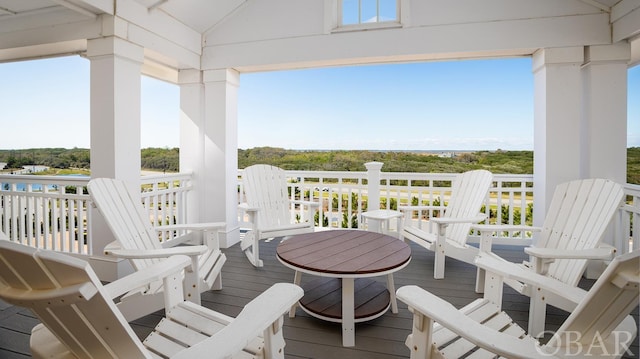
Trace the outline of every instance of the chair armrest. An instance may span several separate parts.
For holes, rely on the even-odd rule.
[[[400,287],[397,291],[397,298],[414,310],[437,322],[441,325],[471,342],[493,353],[510,358],[550,358],[549,354],[545,355],[543,349],[534,347],[531,341],[524,340],[511,335],[499,332],[485,326],[466,316],[448,302],[414,285]],[[419,324],[414,323],[414,327]]]
[[[257,207],[249,207],[247,203],[242,203],[238,205],[238,209],[239,209],[246,212],[256,212],[260,209]]]
[[[172,358],[178,359],[209,358],[215,353],[215,358],[228,358],[239,352],[245,347],[257,336],[261,336],[267,328],[276,331],[283,329],[274,325],[281,320],[284,313],[303,296],[303,289],[291,283],[277,283],[268,289],[246,305],[239,315],[227,326],[211,337],[179,353]]]
[[[484,214],[477,214],[479,215],[473,217],[459,218],[438,217],[432,218],[429,220],[435,223],[442,224],[466,223],[477,223],[481,221],[486,219],[486,215]]]
[[[118,250],[122,250],[122,248],[119,242],[117,240],[109,243],[104,247],[104,253],[107,254],[107,251],[111,252],[112,251]]]
[[[440,210],[444,211],[447,207],[442,206],[420,205],[415,205],[417,206],[397,206],[398,210],[403,212],[408,211],[412,211],[431,210]]]
[[[290,200],[290,202],[296,204],[305,205],[311,207],[319,207],[319,202],[315,201],[297,200]]]
[[[205,245],[196,245],[194,246],[183,246],[158,249],[146,249],[142,250],[136,249],[108,249],[105,247],[104,253],[107,255],[113,255],[120,258],[131,259],[141,259],[162,258],[166,258],[175,255],[197,256],[205,253],[209,248]]]
[[[541,227],[537,227],[522,225],[505,225],[497,224],[499,225],[487,224],[477,224],[470,227],[474,230],[477,230],[481,232],[490,232],[513,231],[526,231],[539,232],[543,229]]]
[[[608,260],[613,259],[616,252],[615,247],[607,246],[603,247],[588,249],[563,249],[549,248],[527,247],[524,249],[525,253],[540,259],[597,259]]]
[[[526,284],[532,286],[541,288],[565,298],[576,304],[583,299],[587,292],[581,288],[568,285],[555,279],[539,274],[516,263],[509,262],[491,253],[484,252],[475,257],[475,263],[478,267],[495,274],[505,279],[512,279]]]
[[[543,228],[523,225],[505,225],[497,224],[499,225],[491,224],[471,224],[471,231],[479,231],[481,235],[479,250],[483,252],[491,252],[492,244],[492,233],[496,232],[511,231],[525,231],[540,232]]]
[[[120,295],[124,294],[134,289],[142,287],[152,282],[157,281],[181,271],[192,264],[189,257],[181,255],[177,255],[135,272],[131,274],[105,285],[104,288],[107,292],[110,298],[115,298]]]
[[[557,259],[593,259],[612,260],[616,252],[615,248],[611,246],[604,246],[599,248],[585,249],[568,249],[546,248],[528,247],[524,249],[525,252],[533,257],[534,267],[536,272],[543,275],[547,273],[550,265],[552,263]]]
[[[226,224],[225,222],[212,222],[210,223],[204,223],[182,224],[169,225],[157,226],[153,228],[157,231],[184,230],[192,230],[205,231],[215,229],[221,229],[225,228]]]

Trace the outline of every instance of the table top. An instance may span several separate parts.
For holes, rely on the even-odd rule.
[[[280,261],[296,269],[306,270],[320,275],[351,276],[365,276],[369,274],[380,274],[397,270],[410,262],[411,254],[410,247],[402,241],[394,237],[378,233],[359,230],[328,230],[296,235],[288,237],[277,246],[277,255]]]

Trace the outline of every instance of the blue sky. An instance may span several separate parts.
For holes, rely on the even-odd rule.
[[[261,146],[269,146],[295,149],[441,150],[529,150],[533,148],[533,81],[530,58],[442,62],[360,66],[244,74],[240,78],[238,119],[239,147],[244,149]],[[0,149],[50,147],[89,148],[89,61],[78,57],[68,57],[13,63],[0,63],[0,77],[4,86],[0,86]],[[179,127],[179,91],[177,86],[142,77],[142,147],[177,147]],[[629,97],[628,146],[640,146],[640,65],[629,71]]]

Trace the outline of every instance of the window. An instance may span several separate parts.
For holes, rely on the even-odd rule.
[[[391,23],[396,24],[400,23],[400,5],[399,7],[400,0],[341,0],[339,3],[339,27],[350,26],[356,26],[372,24]]]

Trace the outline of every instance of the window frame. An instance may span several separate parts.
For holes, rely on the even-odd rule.
[[[358,23],[350,24],[343,24],[343,0],[337,0],[336,26],[333,30],[334,32],[338,31],[352,31],[374,29],[396,28],[403,26],[402,17],[402,0],[395,0],[396,4],[396,16],[395,20],[387,21],[362,22],[361,15],[361,4],[363,0],[358,0]],[[379,4],[381,0],[376,0],[376,19],[379,19],[380,15]]]

